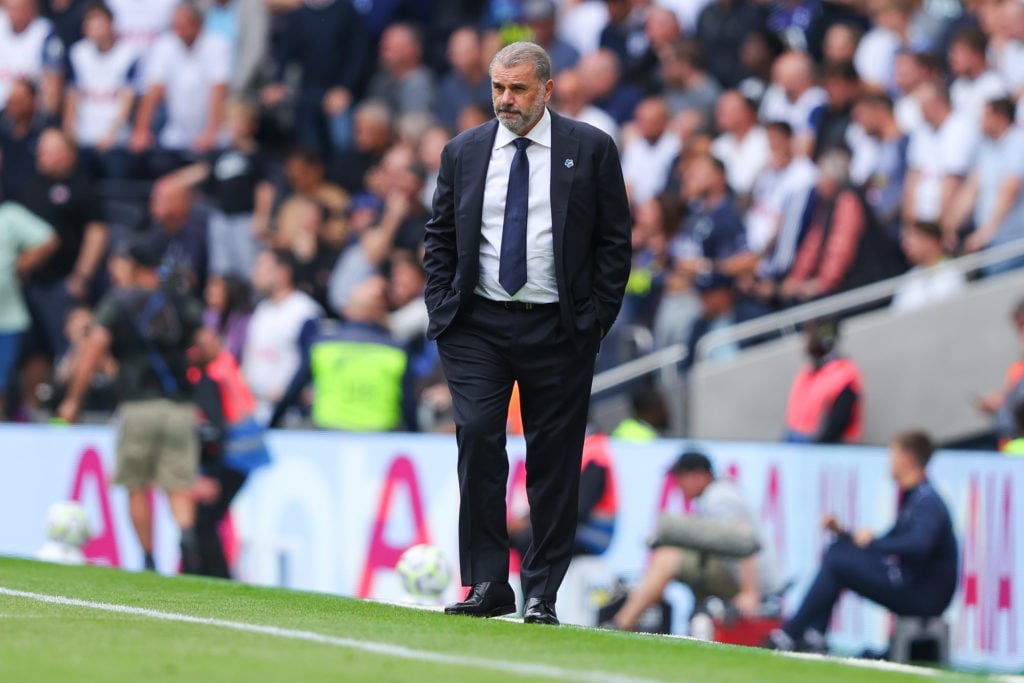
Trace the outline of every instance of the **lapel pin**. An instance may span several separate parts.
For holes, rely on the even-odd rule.
[[[573,160],[571,159],[566,159],[564,162],[565,168],[569,169],[573,168],[574,164]]]

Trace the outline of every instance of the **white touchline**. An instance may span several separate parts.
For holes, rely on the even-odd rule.
[[[45,603],[140,616],[160,620],[203,625],[294,640],[304,641],[361,651],[379,655],[422,662],[486,669],[494,672],[593,683],[659,683],[652,679],[621,675],[597,671],[580,671],[549,665],[487,659],[438,653],[385,643],[332,636],[309,631],[295,630],[243,622],[198,617],[124,605],[86,601],[62,596],[42,594],[0,587],[0,595],[27,599]]]
[[[392,644],[333,636],[309,631],[286,629],[273,626],[201,617],[116,604],[87,601],[63,596],[43,594],[0,587],[0,595],[22,598],[52,604],[140,616],[161,620],[203,625],[282,638],[316,643],[415,661],[492,670],[496,672],[592,683],[662,683],[658,680],[603,672],[574,670],[551,665],[537,664],[459,656],[414,649]],[[941,670],[887,662],[795,653],[775,652],[776,656],[814,661],[840,663],[857,667],[932,678],[949,673]],[[996,683],[1024,683],[1024,677],[997,675],[988,679]]]

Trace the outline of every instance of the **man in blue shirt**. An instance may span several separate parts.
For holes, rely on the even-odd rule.
[[[798,610],[782,628],[772,632],[765,644],[770,649],[824,651],[827,623],[843,589],[849,589],[899,615],[930,617],[941,615],[951,603],[958,579],[958,553],[949,512],[944,502],[928,480],[925,471],[935,447],[930,438],[922,432],[909,432],[896,437],[890,447],[892,475],[901,492],[898,515],[892,530],[877,539],[869,529],[851,533],[841,528],[833,516],[824,519],[824,526],[837,534],[837,539],[826,552],[822,566]]]

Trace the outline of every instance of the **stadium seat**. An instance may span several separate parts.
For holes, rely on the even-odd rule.
[[[895,616],[890,642],[889,659],[894,662],[903,663],[931,660],[937,661],[941,666],[949,663],[950,628],[948,622],[942,617]]]

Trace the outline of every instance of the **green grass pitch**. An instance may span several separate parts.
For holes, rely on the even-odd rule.
[[[647,683],[654,680],[687,683],[815,683],[931,681],[986,681],[985,677],[929,671],[868,669],[837,660],[794,658],[760,650],[701,643],[680,639],[565,627],[528,626],[501,620],[484,621],[325,595],[254,587],[225,581],[131,573],[92,567],[65,567],[0,557],[0,681],[7,683],[66,681],[99,683],[185,681],[208,683],[274,681],[393,681],[397,683],[484,681],[565,680],[598,683]]]

